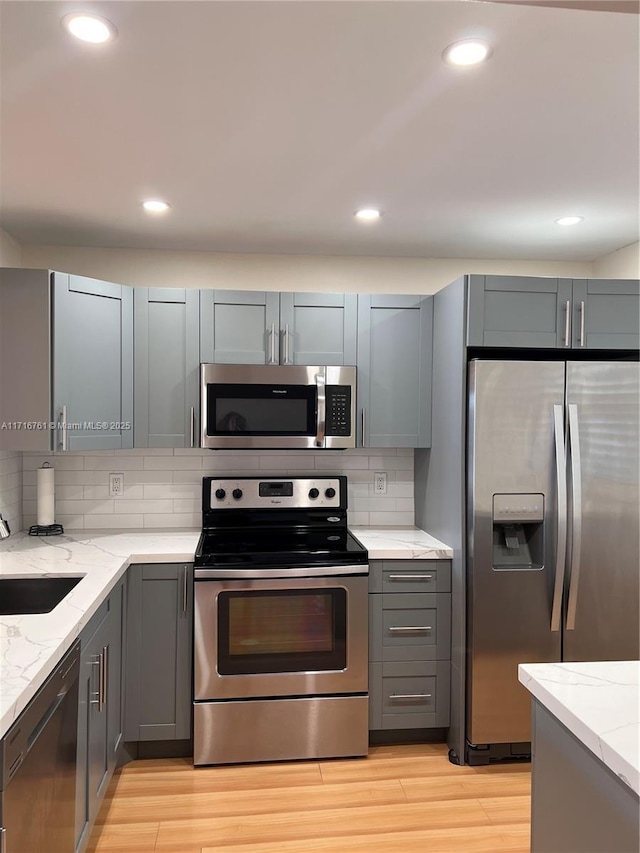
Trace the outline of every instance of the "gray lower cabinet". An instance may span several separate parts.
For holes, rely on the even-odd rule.
[[[614,773],[539,702],[534,698],[532,720],[532,772],[531,853],[634,853],[640,850],[640,804],[638,795]]]
[[[637,349],[640,342],[640,283],[636,280],[578,280],[540,277],[471,275],[468,280],[467,344],[471,347],[577,349]]]
[[[369,602],[370,631],[369,654],[370,730],[447,727],[449,723],[451,608],[450,602],[451,576],[450,561],[413,560],[405,561],[371,561],[370,567]]]
[[[126,697],[124,735],[126,741],[157,741],[189,739],[191,735],[192,681],[192,622],[193,564],[164,564],[132,565],[128,571],[126,626],[127,634],[125,690]]]
[[[355,294],[269,292],[225,290],[200,290],[200,361],[207,363],[265,364],[355,364],[356,348],[357,298]]]
[[[431,442],[431,402],[433,303],[431,296],[375,295],[358,295],[358,338],[357,349],[359,422],[358,427],[358,444],[365,447],[429,447]]]
[[[30,423],[30,428],[0,430],[0,449],[45,451],[120,449],[133,447],[133,295],[130,287],[89,278],[46,270],[0,269],[0,381],[3,391],[0,399],[0,421]],[[17,365],[20,381],[16,382]]]
[[[84,850],[116,763],[116,755],[122,740],[123,700],[122,689],[123,607],[125,592],[125,581],[120,581],[80,635],[81,646],[76,787],[76,852]]]
[[[173,447],[186,448],[198,445],[199,380],[199,291],[173,288],[134,288],[135,349],[134,446],[139,447]]]

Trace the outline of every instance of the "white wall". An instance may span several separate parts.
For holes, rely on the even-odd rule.
[[[414,525],[414,454],[412,449],[388,449],[381,450],[359,449],[343,451],[245,451],[238,453],[185,449],[146,449],[122,451],[72,452],[44,455],[27,452],[23,454],[23,510],[25,527],[35,523],[37,507],[36,469],[47,460],[55,470],[55,520],[69,530],[117,528],[199,528],[201,524],[201,485],[203,476],[218,474],[222,476],[244,475],[331,474],[346,474],[348,478],[348,520],[351,525],[410,526]],[[124,495],[118,498],[108,497],[109,472],[124,474]],[[386,471],[388,479],[387,494],[373,495],[374,472]]]
[[[552,276],[585,278],[591,276],[591,264],[586,262],[568,262],[453,259],[239,254],[45,246],[24,246],[22,250],[23,267],[48,268],[109,280],[123,284],[142,286],[294,291],[434,293],[464,273],[481,273]]]
[[[0,267],[17,267],[21,266],[21,246],[6,232],[0,229]]]
[[[593,263],[593,278],[626,279],[640,279],[640,242],[636,242],[607,255],[597,259]]]
[[[22,503],[23,499],[22,480],[22,474],[23,454],[19,452],[0,451],[0,512],[5,520],[8,520],[12,533],[18,532],[22,527]]]

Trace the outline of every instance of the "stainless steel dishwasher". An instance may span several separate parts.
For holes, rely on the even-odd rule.
[[[0,792],[0,853],[73,853],[75,845],[75,795],[80,645],[78,641],[67,653],[27,707],[1,741],[0,748],[2,774]]]

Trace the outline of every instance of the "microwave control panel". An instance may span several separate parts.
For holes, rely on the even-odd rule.
[[[326,385],[326,419],[325,434],[329,436],[347,436],[351,434],[351,387],[346,385]]]

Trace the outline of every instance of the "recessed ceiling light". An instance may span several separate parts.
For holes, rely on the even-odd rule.
[[[70,13],[63,17],[62,22],[69,32],[77,38],[84,41],[92,43],[103,43],[116,37],[116,29],[112,23],[106,19],[98,16],[81,13]]]
[[[364,208],[356,211],[354,215],[358,220],[362,221],[371,222],[379,219],[381,215],[380,210],[373,208]]]
[[[583,216],[565,216],[555,220],[556,224],[563,226],[575,225],[583,221]]]
[[[149,212],[156,213],[166,212],[171,206],[166,202],[161,200],[148,200],[141,203],[145,210]]]
[[[457,66],[468,66],[477,64],[487,59],[491,52],[490,46],[487,42],[476,39],[466,39],[454,43],[448,46],[443,53],[443,59],[448,63]]]

